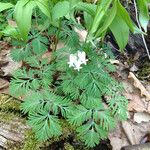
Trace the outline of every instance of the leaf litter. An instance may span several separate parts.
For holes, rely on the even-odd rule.
[[[117,72],[119,81],[124,85],[125,89],[124,96],[129,100],[128,103],[128,120],[123,122],[119,122],[115,130],[111,131],[109,135],[109,139],[111,144],[113,148],[113,150],[120,150],[122,147],[130,145],[141,144],[142,139],[149,133],[150,125],[150,87],[149,82],[145,81],[140,81],[133,72],[130,72],[133,68],[130,70],[127,65],[120,63],[122,62],[116,62],[118,63],[113,63],[117,65]]]

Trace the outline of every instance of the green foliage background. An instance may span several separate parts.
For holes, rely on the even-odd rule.
[[[62,134],[61,120],[62,118],[69,122],[75,128],[80,139],[89,147],[93,147],[100,143],[100,139],[107,139],[108,132],[115,127],[116,122],[119,120],[125,120],[127,117],[126,107],[127,109],[127,101],[122,94],[124,88],[110,75],[115,71],[115,67],[109,62],[112,58],[108,47],[104,47],[102,43],[109,32],[112,32],[120,49],[123,50],[127,44],[130,32],[137,33],[147,33],[147,25],[149,20],[148,9],[148,0],[139,0],[137,4],[139,9],[139,19],[142,27],[141,31],[132,20],[128,12],[119,0],[102,0],[97,2],[96,4],[84,2],[79,0],[64,0],[60,1],[36,0],[20,0],[15,4],[0,2],[0,12],[12,10],[11,19],[15,21],[17,26],[8,25],[5,29],[1,31],[2,36],[8,36],[12,38],[12,45],[15,47],[12,51],[11,55],[14,61],[23,61],[23,66],[18,70],[14,72],[10,87],[10,94],[16,97],[24,96],[24,101],[21,107],[22,111],[29,116],[29,124],[35,133],[37,138],[41,141],[47,141],[49,138],[58,137]],[[78,51],[85,52],[88,62],[79,72],[68,66],[68,59],[71,54],[74,54]],[[81,41],[78,35],[75,31],[75,28],[88,31],[85,41]],[[77,15],[81,16],[81,23],[76,20]],[[43,58],[44,53],[51,53],[47,58]],[[64,45],[62,49],[57,47],[60,42]]]

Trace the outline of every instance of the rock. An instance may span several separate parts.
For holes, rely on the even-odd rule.
[[[134,113],[134,118],[133,118],[135,122],[140,123],[145,122],[149,122],[150,120],[150,114],[143,112],[136,112],[138,113]]]

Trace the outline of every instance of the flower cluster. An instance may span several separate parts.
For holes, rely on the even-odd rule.
[[[86,60],[86,53],[84,51],[80,52],[82,51],[78,51],[78,52],[74,54],[70,54],[69,59],[69,63],[68,61],[69,67],[73,67],[74,69],[80,71],[80,69],[82,69],[81,65],[84,64],[85,66],[88,60],[87,58]]]

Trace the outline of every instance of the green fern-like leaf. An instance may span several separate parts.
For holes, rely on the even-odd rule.
[[[13,95],[19,97],[17,96],[21,96],[25,94],[31,90],[35,90],[39,88],[40,84],[38,80],[35,77],[34,79],[34,74],[32,70],[28,70],[30,71],[28,73],[24,67],[21,71],[21,69],[17,71],[14,73],[14,77],[11,81],[10,88],[10,93]]]
[[[16,45],[17,49],[11,52],[13,59],[17,61],[23,61],[24,67],[14,72],[10,87],[11,94],[15,96],[24,96],[24,101],[21,106],[21,110],[29,115],[29,124],[33,129],[38,139],[44,141],[50,138],[60,136],[62,132],[60,121],[62,118],[67,120],[71,126],[75,126],[79,138],[89,147],[94,147],[103,139],[107,138],[109,131],[115,127],[116,121],[126,119],[127,115],[126,114],[127,100],[122,95],[123,90],[122,86],[111,77],[110,72],[115,72],[115,67],[110,62],[110,57],[106,49],[102,49],[94,39],[93,43],[97,46],[93,46],[90,42],[81,43],[78,36],[74,30],[75,24],[71,21],[65,20],[61,17],[60,25],[61,29],[59,30],[55,27],[48,29],[51,32],[40,35],[36,29],[32,29],[27,43]],[[82,69],[78,71],[68,65],[69,55],[74,54],[78,51],[84,51],[86,54],[87,64],[82,64]],[[50,40],[51,45],[58,43],[57,39],[64,44],[63,48],[58,49],[58,47],[54,50],[52,45],[53,51],[50,60],[42,58],[43,54],[46,52]],[[47,37],[49,37],[49,42],[47,38]]]
[[[91,124],[87,124],[83,126],[82,126],[77,130],[80,134],[81,139],[83,140],[88,147],[92,147],[96,146],[99,142],[100,138],[99,134],[95,131]]]
[[[31,43],[32,49],[33,47],[33,52],[36,54],[44,54],[42,53],[46,52],[48,43],[48,39],[45,37],[43,37],[39,35],[39,36],[33,39]]]
[[[32,54],[30,50],[30,46],[28,43],[27,45],[21,48],[17,48],[12,50],[11,52],[11,56],[13,60],[18,62],[23,60],[27,60],[25,59],[27,58]]]
[[[79,126],[83,124],[81,123],[83,123],[91,118],[92,112],[93,111],[89,110],[82,106],[78,106],[73,112],[71,116],[70,115],[68,121],[72,124],[76,126]]]
[[[70,112],[70,108],[72,105],[70,101],[70,100],[67,99],[63,97],[55,95],[55,94],[49,91],[40,91],[36,92],[32,92],[26,96],[24,103],[23,102],[21,109],[22,107],[23,112],[28,113],[34,112],[38,112],[43,109],[44,109],[48,110],[49,108],[49,112],[53,113],[54,115],[58,115],[61,111],[62,116],[67,117],[65,116],[72,112]]]
[[[93,115],[95,117],[92,117],[96,120],[100,119],[99,120],[100,122],[100,126],[105,130],[109,130],[115,126],[115,119],[114,118],[108,110],[104,110],[106,111],[95,111]]]
[[[29,116],[29,120],[28,122],[31,127],[32,127],[36,134],[36,137],[40,140],[44,141],[48,139],[53,137],[60,136],[62,134],[61,127],[59,121],[56,116],[52,115],[49,114],[49,110],[40,110],[40,112],[38,113],[31,113]]]
[[[111,110],[114,115],[118,115],[121,120],[125,120],[127,118],[127,114],[126,111],[128,102],[127,102],[126,98],[122,96],[117,96],[119,97],[115,97],[109,100],[108,101],[109,105],[107,106],[109,106]]]

